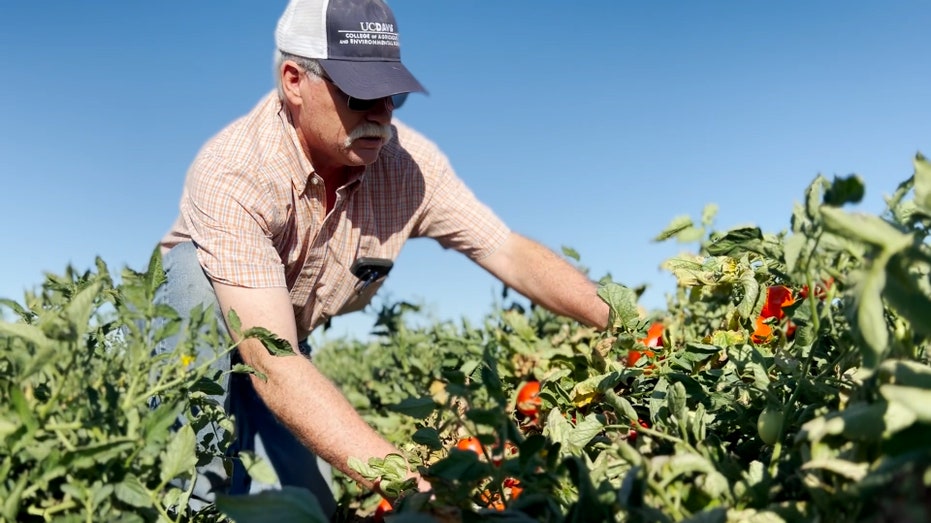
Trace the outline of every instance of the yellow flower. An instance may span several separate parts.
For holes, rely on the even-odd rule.
[[[183,355],[181,358],[182,365],[186,368],[192,363],[194,362],[195,358],[194,356],[188,355]]]

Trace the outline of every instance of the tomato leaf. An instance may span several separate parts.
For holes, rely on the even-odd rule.
[[[931,216],[931,165],[921,154],[917,154],[914,160],[914,193],[915,195],[914,202],[924,215]]]
[[[845,237],[853,239],[879,247],[891,253],[896,253],[911,244],[911,238],[896,227],[879,217],[858,213],[848,213],[834,207],[824,206],[821,211],[824,227],[828,230]]]
[[[166,448],[161,455],[163,463],[160,474],[161,481],[166,482],[185,473],[193,473],[197,460],[195,449],[196,445],[196,438],[193,429],[189,424],[185,424],[172,435]]]
[[[884,314],[884,308],[881,296],[885,285],[886,275],[883,257],[879,257],[868,271],[861,274],[861,278],[854,290],[854,326],[865,343],[861,347],[864,367],[873,368],[879,364],[881,356],[887,349],[889,334]]]
[[[266,485],[274,485],[279,482],[277,474],[269,461],[258,456],[254,452],[246,451],[240,451],[239,456],[248,474],[253,480]]]
[[[243,339],[253,338],[260,340],[271,355],[278,356],[293,356],[298,355],[293,351],[289,342],[273,333],[264,327],[252,327],[242,333]]]
[[[722,236],[713,235],[711,242],[707,247],[707,252],[713,256],[728,255],[732,255],[737,251],[746,251],[759,252],[761,249],[761,242],[763,238],[761,230],[756,227],[745,227],[730,230]]]
[[[147,508],[152,506],[152,501],[150,493],[135,475],[130,474],[122,481],[116,485],[113,492],[117,499],[131,506],[139,508]]]
[[[422,427],[417,429],[412,436],[412,440],[416,443],[427,446],[432,450],[440,450],[443,446],[438,432],[435,428],[429,427]]]
[[[386,405],[387,409],[413,417],[417,419],[424,419],[431,414],[436,408],[436,404],[431,396],[422,396],[417,398],[409,397],[398,403],[390,405]]]
[[[861,178],[857,174],[853,174],[847,177],[839,177],[835,176],[833,181],[824,193],[823,204],[834,207],[840,207],[847,203],[857,203],[861,201],[865,192],[865,187]]]
[[[639,318],[639,313],[637,309],[637,296],[634,290],[622,285],[611,282],[600,287],[597,292],[599,297],[608,304],[611,314],[611,321],[612,327],[617,328],[623,327],[629,329],[636,328]]]
[[[566,256],[576,261],[576,262],[580,261],[580,255],[576,250],[566,246],[562,246],[562,253]]]
[[[891,403],[903,406],[915,414],[916,419],[924,423],[931,423],[931,390],[914,387],[886,384],[879,387],[879,392],[885,399]]]
[[[680,233],[690,228],[695,228],[691,217],[684,215],[675,217],[667,227],[656,236],[653,241],[658,242],[663,241],[676,236]]]
[[[285,486],[278,490],[266,490],[257,494],[245,495],[216,495],[216,506],[224,514],[235,521],[299,521],[309,523],[329,523],[329,518],[324,513],[316,497],[307,489]]]

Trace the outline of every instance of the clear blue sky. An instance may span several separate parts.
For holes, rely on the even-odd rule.
[[[688,246],[650,241],[676,215],[698,215],[707,202],[719,204],[718,228],[753,223],[774,232],[787,227],[791,209],[813,176],[858,173],[867,181],[866,209],[879,211],[884,196],[912,172],[911,158],[919,150],[931,156],[931,8],[923,1],[672,2],[668,1],[447,1],[393,0],[405,62],[431,93],[414,97],[395,115],[434,139],[446,151],[458,173],[512,228],[558,250],[563,244],[577,250],[595,278],[608,273],[629,286],[650,285],[642,305],[659,308],[675,284],[659,263]],[[174,218],[187,166],[205,140],[251,108],[272,86],[273,29],[286,1],[0,2],[0,170],[4,219],[0,263],[0,296],[21,299],[24,290],[42,282],[44,271],[62,272],[69,263],[83,271],[100,255],[116,273],[125,265],[140,269]],[[432,319],[478,318],[491,309],[501,287],[478,267],[428,240],[414,240],[406,247],[380,296],[423,303]],[[332,336],[366,332],[373,317],[335,318]]]

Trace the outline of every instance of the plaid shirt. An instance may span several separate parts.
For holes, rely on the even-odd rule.
[[[340,186],[331,212],[326,215],[324,185],[300,147],[296,133],[274,91],[246,115],[228,126],[203,147],[189,170],[181,199],[179,217],[160,243],[166,250],[183,241],[195,241],[201,266],[213,281],[249,288],[287,287],[294,310],[300,339],[332,316],[360,309],[370,301],[381,282],[358,292],[358,280],[348,270],[355,260],[364,256],[395,260],[408,237],[433,237],[445,248],[453,248],[478,261],[501,247],[510,231],[492,211],[481,203],[455,174],[444,154],[431,142],[395,119],[395,137],[381,149],[378,160]]]

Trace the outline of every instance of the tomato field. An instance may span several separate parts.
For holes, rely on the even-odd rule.
[[[689,252],[662,262],[679,283],[663,310],[645,311],[638,305],[639,290],[603,277],[598,292],[611,308],[611,326],[603,333],[533,307],[509,306],[489,314],[481,324],[443,322],[416,328],[405,321],[417,308],[401,301],[380,307],[374,342],[342,341],[318,349],[313,360],[341,389],[364,418],[404,454],[350,465],[367,477],[378,478],[392,500],[383,500],[340,476],[335,484],[340,506],[335,521],[547,521],[714,522],[931,521],[931,369],[928,352],[931,327],[931,253],[927,240],[931,216],[931,164],[918,154],[913,174],[894,189],[881,216],[850,211],[866,190],[858,177],[816,178],[802,194],[785,230],[774,234],[751,226],[717,232],[712,205],[697,219],[677,217],[655,239],[685,243]],[[17,320],[0,324],[0,521],[326,521],[312,495],[291,489],[220,500],[198,512],[185,511],[188,481],[198,461],[222,455],[228,441],[195,441],[196,429],[209,423],[230,424],[209,395],[219,377],[190,355],[196,340],[213,343],[219,357],[234,349],[203,310],[188,324],[150,302],[163,277],[157,255],[145,272],[124,271],[118,285],[101,260],[94,270],[48,277],[39,293],[1,303]],[[151,358],[151,344],[178,331],[186,337],[173,354]],[[434,489],[416,493],[403,479],[407,465],[418,468]],[[271,351],[288,353],[269,333],[255,329],[242,334],[264,340]],[[257,474],[272,473],[248,456],[238,456]],[[191,422],[176,426],[179,415]]]

